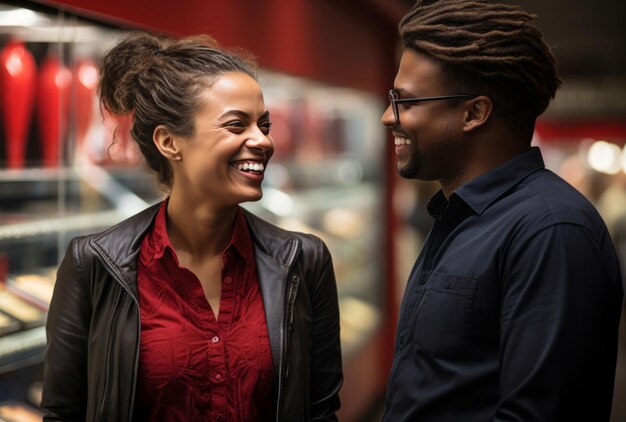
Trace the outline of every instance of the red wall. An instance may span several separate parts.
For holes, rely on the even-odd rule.
[[[41,0],[40,3],[67,10],[76,14],[123,26],[143,28],[175,35],[206,33],[216,38],[225,47],[242,47],[254,52],[263,68],[279,70],[293,75],[310,77],[319,80],[382,94],[393,81],[395,40],[395,22],[387,21],[369,1],[331,0],[269,0],[261,1],[239,0],[185,0],[181,1],[127,0]]]

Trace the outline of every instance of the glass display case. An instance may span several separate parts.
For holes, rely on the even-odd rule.
[[[348,360],[380,326],[383,292],[383,247],[383,213],[382,194],[383,190],[382,163],[384,131],[378,121],[384,106],[379,98],[351,89],[328,86],[307,80],[261,71],[260,80],[273,124],[272,135],[276,143],[276,152],[267,171],[263,199],[257,203],[246,205],[267,219],[285,228],[316,234],[326,242],[332,254],[338,286],[341,315],[341,336],[344,359]]]
[[[0,4],[0,213],[0,417],[11,421],[11,415],[38,418],[37,408],[41,395],[46,313],[54,285],[56,268],[71,237],[105,229],[164,197],[152,175],[145,168],[128,132],[129,120],[101,113],[96,96],[97,59],[124,31],[49,9],[35,10]],[[272,132],[277,150],[267,170],[262,201],[243,204],[258,215],[285,228],[313,233],[325,240],[333,257],[338,286],[341,312],[341,340],[346,363],[381,326],[383,299],[383,146],[384,132],[378,121],[385,105],[379,98],[363,92],[261,69],[258,76],[273,123]]]
[[[95,63],[103,50],[119,36],[120,31],[87,22],[60,12],[35,10],[0,4],[0,172],[0,420],[40,420],[38,408],[41,396],[46,315],[55,280],[56,267],[65,252],[69,239],[78,235],[101,230],[142,209],[161,197],[150,176],[139,170],[138,154],[126,136],[113,137],[114,128],[128,123],[100,113],[96,96],[97,72]]]

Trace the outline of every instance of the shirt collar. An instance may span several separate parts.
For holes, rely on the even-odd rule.
[[[232,235],[229,243],[225,249],[225,252],[232,250],[236,251],[242,259],[247,259],[252,256],[252,240],[248,229],[246,220],[241,208],[242,207],[238,207]],[[175,258],[176,254],[167,234],[166,217],[167,204],[169,198],[166,198],[162,203],[155,217],[152,236],[154,251],[153,259],[160,259],[164,255],[166,250],[169,250]]]
[[[155,217],[153,230],[152,231],[152,243],[154,250],[153,259],[160,259],[168,248],[172,253],[174,250],[167,233],[166,222],[166,215],[167,205],[169,198],[166,198],[161,204]],[[173,255],[176,256],[174,252]]]
[[[252,255],[252,241],[245,217],[240,206],[238,209],[235,219],[235,223],[231,240],[226,250],[230,249],[231,247],[235,249],[243,259],[248,260]]]
[[[532,173],[545,167],[541,152],[538,147],[533,147],[527,151],[496,167],[479,176],[457,189],[452,196],[451,201],[456,196],[464,202],[477,214],[482,214],[487,208],[491,204],[507,191],[520,182]],[[440,215],[446,201],[443,191],[439,191],[431,200],[427,207],[432,216]]]

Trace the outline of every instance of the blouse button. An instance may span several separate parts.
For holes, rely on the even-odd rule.
[[[227,284],[231,284],[232,282],[232,278],[229,276],[228,276],[224,278],[224,283]]]
[[[217,336],[213,336],[211,339],[212,343],[214,343],[214,344],[219,342],[220,340],[221,339]]]
[[[214,373],[213,378],[213,379],[215,382],[219,382],[223,379],[222,378],[221,374],[217,373]]]

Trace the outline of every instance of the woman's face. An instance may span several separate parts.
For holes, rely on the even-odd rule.
[[[261,88],[253,78],[244,73],[226,73],[214,81],[200,96],[200,106],[194,117],[194,134],[178,141],[180,162],[174,163],[174,184],[171,190],[182,189],[187,199],[200,201],[209,200],[216,206],[229,206],[248,201],[259,200],[262,196],[261,184],[268,162],[274,152],[274,143],[270,135],[270,122],[269,113],[266,109]]]

